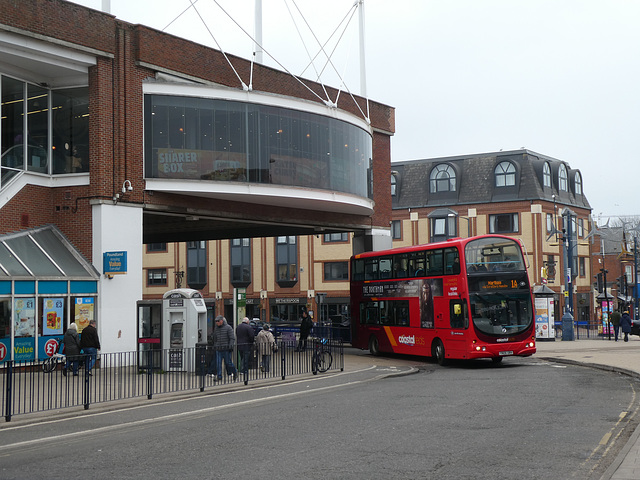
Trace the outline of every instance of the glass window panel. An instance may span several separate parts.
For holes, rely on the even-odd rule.
[[[2,166],[19,169],[24,169],[24,146],[26,140],[24,134],[24,116],[25,102],[24,95],[25,83],[8,77],[1,77],[2,85],[2,106],[0,127],[2,151]]]
[[[49,97],[48,90],[39,86],[29,84],[27,88],[27,159],[27,170],[42,173],[48,173],[48,139]]]
[[[9,272],[9,275],[16,276],[29,276],[29,272],[25,269],[15,257],[6,247],[3,243],[0,243],[0,262],[5,269]]]
[[[52,91],[52,118],[53,174],[89,172],[89,96],[87,87],[74,88]]]
[[[36,245],[29,237],[23,236],[6,240],[6,244],[13,250],[20,259],[29,269],[35,276],[57,276],[62,274],[56,267]]]
[[[33,237],[47,253],[51,256],[64,272],[68,276],[86,276],[92,272],[86,268],[83,264],[60,239],[52,230],[42,230],[33,233]]]

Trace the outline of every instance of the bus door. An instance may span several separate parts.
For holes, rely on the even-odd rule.
[[[463,299],[451,299],[449,302],[449,326],[450,332],[447,338],[448,342],[445,345],[445,351],[456,358],[467,358],[467,353],[469,349],[467,344],[468,340],[468,336],[469,318],[467,302]]]

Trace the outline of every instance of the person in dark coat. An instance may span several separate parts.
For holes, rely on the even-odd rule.
[[[80,346],[83,352],[86,356],[86,369],[91,376],[91,371],[97,360],[97,351],[101,348],[97,331],[95,320],[91,320],[87,326],[81,331]]]
[[[236,334],[238,350],[240,354],[241,368],[241,373],[246,374],[248,373],[250,354],[254,343],[255,333],[253,329],[250,325],[248,317],[244,317],[242,321],[236,329]]]
[[[71,323],[64,334],[63,341],[65,347],[64,351],[66,356],[66,363],[63,368],[62,374],[66,376],[69,368],[71,365],[73,376],[78,376],[79,359],[80,349],[80,340],[77,331],[77,326],[75,323]]]
[[[313,325],[313,323],[307,312],[306,308],[303,307],[302,314],[300,321],[300,334],[298,343],[297,347],[294,351],[304,351],[307,347],[307,340]]]
[[[615,341],[617,342],[618,341],[620,326],[620,322],[621,316],[620,312],[616,311],[613,311],[611,315],[611,324],[613,325]]]
[[[628,335],[631,331],[632,322],[628,312],[629,311],[625,311],[622,316],[620,320],[620,326],[624,335],[624,341],[628,343]]]
[[[215,319],[215,327],[213,333],[213,346],[215,351],[216,367],[215,369],[218,381],[222,380],[222,362],[224,362],[227,373],[231,380],[235,380],[237,372],[232,360],[232,354],[236,340],[233,328],[227,322],[224,316],[218,315]]]

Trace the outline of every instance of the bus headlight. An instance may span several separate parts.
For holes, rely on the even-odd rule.
[[[484,351],[482,352],[486,351],[486,346],[477,346],[475,347],[476,351]]]

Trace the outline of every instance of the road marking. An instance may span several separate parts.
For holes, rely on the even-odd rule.
[[[326,386],[303,391],[274,395],[222,405],[146,419],[113,425],[31,440],[0,446],[0,452],[15,447],[21,447],[43,443],[62,440],[78,435],[85,435],[112,431],[117,429],[148,424],[161,421],[194,415],[199,415],[235,407],[249,405],[270,400],[286,398],[314,392],[336,389],[369,381],[369,379],[348,382],[343,384]],[[373,365],[363,369],[349,372],[340,372],[335,374],[318,377],[302,379],[284,384],[267,385],[250,390],[246,389],[224,392],[215,395],[221,396],[260,390],[266,390],[303,383],[307,383],[325,379],[374,370],[378,367]],[[202,396],[172,400],[165,402],[148,404],[96,413],[82,415],[81,418],[93,417],[153,407],[202,399]],[[16,430],[69,421],[76,421],[79,417],[68,417],[68,418],[53,420],[26,425],[4,428],[0,431]]]

